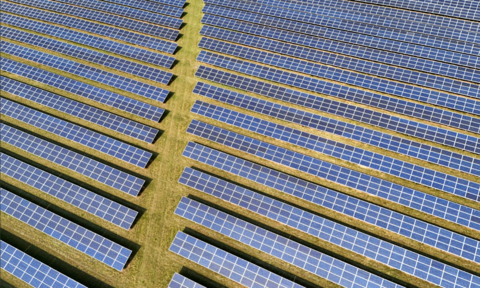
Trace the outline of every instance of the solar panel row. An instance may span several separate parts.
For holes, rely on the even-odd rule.
[[[87,20],[96,21],[126,29],[165,39],[172,41],[176,40],[179,34],[179,31],[144,22],[106,13],[95,11],[88,9],[51,1],[47,0],[14,0],[10,1],[13,2],[64,14],[83,18]]]
[[[378,34],[380,37],[369,35],[359,34],[354,27],[357,25],[353,24],[344,28],[352,30],[350,31],[339,30],[325,27],[320,27],[310,24],[297,22],[285,19],[281,19],[265,15],[263,15],[207,4],[203,9],[204,13],[230,18],[272,27],[319,37],[324,37],[336,40],[344,41],[353,44],[365,46],[370,46],[370,42],[378,42],[383,45],[388,44],[399,47],[404,47],[408,50],[416,49],[425,53],[431,54],[434,51],[443,50],[443,54],[454,54],[466,59],[479,58],[471,55],[479,55],[480,49],[479,45],[466,42],[461,42],[449,43],[453,41],[444,41],[445,38],[438,38],[441,40],[432,39],[428,41],[417,41],[413,43],[402,42],[404,37],[397,37],[397,39],[389,39],[381,38],[382,34]],[[470,55],[463,55],[459,53],[472,54]],[[433,60],[438,58],[430,58],[430,54],[428,58]],[[415,41],[415,36],[410,38]],[[367,33],[369,31],[361,31]]]
[[[46,49],[79,59],[84,60],[130,74],[141,77],[163,84],[168,85],[173,75],[172,73],[124,59],[114,56],[67,43],[49,38],[8,27],[2,27],[1,33],[1,37],[32,45],[38,47]]]
[[[203,286],[175,272],[167,288],[205,288],[205,286]]]
[[[351,70],[394,80],[426,87],[430,86],[429,81],[435,82],[436,79],[444,79],[448,82],[453,80],[444,77],[432,75],[428,73],[423,73],[397,67],[358,59],[351,57],[345,57],[334,53],[330,53],[295,45],[236,32],[208,26],[204,26],[200,32],[202,35],[240,44],[273,52],[307,60],[308,61],[299,61],[295,59],[299,63],[310,61],[309,63],[314,62]],[[449,72],[449,77],[480,83],[480,72],[470,69],[456,66],[457,70]],[[403,97],[411,98],[416,96],[407,94]],[[416,99],[422,102],[423,98],[417,96]],[[464,82],[455,80],[456,83],[467,84]],[[435,103],[432,99],[428,99],[430,103]],[[439,86],[434,89],[445,89]],[[429,98],[433,98],[431,94]]]
[[[78,81],[50,72],[5,58],[1,58],[0,68],[4,71],[21,76],[74,94],[118,109],[141,117],[150,120],[157,122],[160,120],[164,112],[164,109],[118,94]]]
[[[178,18],[182,18],[181,17],[184,11],[182,8],[179,8],[148,1],[140,1],[118,0],[109,0],[105,2],[109,2],[114,3],[149,11],[159,13],[161,14]]]
[[[232,183],[228,183],[228,187],[212,186],[207,193],[221,199],[287,226],[318,238],[370,259],[437,285],[445,287],[479,287],[479,277],[414,252],[359,231],[279,201],[240,187]],[[203,190],[206,186],[202,182],[194,184],[195,189]]]
[[[307,13],[258,4],[245,2],[230,1],[206,0],[206,3],[216,5],[232,8],[279,18],[284,18],[277,21],[288,21],[289,25],[303,25],[299,23],[311,24],[321,26],[316,28],[321,29],[326,27],[348,31],[411,43],[439,48],[458,52],[456,46],[471,45],[468,42],[478,43],[480,39],[476,34],[470,34],[457,31],[453,37],[446,29],[440,29],[444,32],[432,35],[416,33],[412,32],[384,26],[379,26],[372,23],[365,23],[361,22],[357,19],[348,19],[345,14],[333,13],[333,15],[322,15]],[[441,38],[448,36],[448,38]]]
[[[200,82],[199,81],[194,89],[194,93],[211,97],[219,93],[228,94],[228,104],[240,107],[279,119],[305,126],[378,147],[384,149],[468,173],[475,175],[480,175],[480,160],[475,158],[395,136],[374,130],[315,114],[248,96]],[[285,96],[286,89],[274,89],[268,82],[261,85],[255,85],[258,81],[237,76],[233,74],[226,73],[228,81],[222,84],[228,85],[237,81],[241,84],[240,88],[251,87],[254,92],[269,91],[264,96],[269,97],[295,104],[359,121],[364,121],[369,118],[374,119],[375,114],[366,109],[351,105],[337,106],[330,100],[317,97],[311,98],[293,97],[289,98]],[[210,68],[201,65],[196,75],[214,81],[218,74]],[[393,125],[382,126],[381,122],[389,123],[388,119],[377,122],[380,127],[384,127],[390,130],[399,130]],[[298,96],[303,94],[298,92],[289,95]],[[219,100],[224,98],[215,97]]]
[[[170,251],[221,275],[246,287],[270,287],[293,288],[300,288],[304,287],[271,272],[254,264],[225,251],[180,231],[176,235],[169,249]]]
[[[327,112],[358,121],[418,138],[457,148],[475,153],[480,153],[480,140],[476,137],[413,121],[404,119],[355,106],[346,104],[340,105],[326,99],[306,94],[308,96],[317,98],[316,102],[332,103],[331,107],[323,108],[324,106],[314,105],[314,109]],[[227,82],[226,85],[235,86],[239,85],[249,90],[255,87],[248,87],[248,82],[254,82],[247,78],[242,77],[244,81],[236,81],[240,77],[230,73],[217,70],[211,70],[209,74],[201,77],[215,82]],[[274,96],[288,102],[293,102],[298,99],[299,91],[293,91],[294,98],[285,97],[284,92],[291,90],[276,86],[274,90],[270,90],[265,94]],[[283,116],[296,122],[306,126],[310,125],[317,126],[318,120],[310,121],[291,113],[292,114]],[[273,88],[265,83],[260,82],[261,89],[256,87],[255,93],[268,86]],[[202,65],[197,71],[196,76],[201,76],[198,74],[205,74]],[[253,98],[235,92],[234,97]],[[219,60],[222,64],[227,64],[228,68],[237,68],[230,65],[232,62],[227,63]],[[257,72],[266,72],[259,70],[251,70],[255,76],[260,76]],[[305,105],[311,105],[311,103],[303,104],[306,99],[302,97],[299,103]],[[258,109],[265,114],[269,111]],[[319,119],[320,116],[316,115],[315,117]],[[300,114],[305,114],[301,110]],[[251,109],[254,107],[250,107],[246,109]],[[297,110],[292,108],[286,108],[290,109]]]
[[[93,258],[111,267],[120,271],[123,269],[132,251],[116,243],[111,241],[100,235],[70,221],[37,205],[31,202],[1,188],[2,203],[1,201],[1,211],[36,229]]]
[[[230,215],[208,206],[188,198],[182,197],[175,211],[175,214],[185,218],[263,252],[300,268],[311,273],[344,287],[403,287],[342,261],[334,258],[291,240]]]
[[[79,76],[119,89],[161,102],[164,102],[170,91],[161,88],[122,76],[80,63],[36,50],[1,40],[0,44],[2,45],[2,52],[40,64]]]
[[[72,100],[52,93],[24,83],[1,76],[0,79],[1,91],[7,92],[17,96],[56,110],[81,119],[101,126],[108,129],[151,144],[157,135],[159,130],[128,119],[77,101]]]
[[[396,57],[406,59],[411,58],[411,56],[425,58],[424,60],[419,60],[415,59],[407,65],[413,66],[417,62],[425,62],[429,60],[438,61],[474,68],[479,68],[478,57],[434,48],[406,43],[359,34],[336,30],[332,31],[324,29],[316,29],[312,31],[305,31],[301,29],[295,29],[295,31],[282,30],[283,27],[272,26],[274,23],[258,21],[248,23],[241,21],[256,20],[241,17],[237,17],[238,13],[234,15],[226,13],[220,13],[219,9],[205,8],[210,7],[205,5],[204,12],[208,14],[214,14],[222,17],[212,17],[215,15],[207,15],[202,19],[202,23],[227,28],[238,31],[249,33],[248,30],[252,31],[259,34],[263,34],[268,38],[273,38],[279,40],[286,39],[287,42],[291,42],[315,48],[326,47],[324,49],[335,52],[336,49],[339,53],[359,54],[365,57],[382,59],[383,57],[379,55],[372,55],[372,52],[391,55]],[[379,62],[392,61],[387,58]],[[236,27],[236,25],[245,25],[246,27]],[[398,61],[396,65],[401,65],[402,61]],[[235,20],[222,18],[224,17],[236,19]]]
[[[480,190],[480,184],[404,161],[386,156],[366,150],[324,138],[305,132],[241,113],[197,100],[192,109],[192,112],[204,116],[253,132],[298,146],[351,163],[360,165],[384,173],[449,193],[464,197],[468,194],[472,194],[471,199],[476,199],[475,192]],[[204,124],[196,120],[192,120],[191,127],[195,125],[201,126]],[[461,188],[457,185],[462,183]]]
[[[186,0],[150,0],[153,2],[165,4],[178,7],[183,8],[186,2]]]
[[[133,196],[138,196],[146,180],[144,180],[97,161],[93,159],[32,135],[0,122],[1,141],[14,146],[27,152],[64,167],[118,190]]]
[[[23,16],[65,26],[88,32],[102,36],[123,41],[145,47],[151,48],[155,50],[173,54],[177,48],[178,44],[166,41],[145,35],[136,33],[106,25],[84,20],[69,16],[32,8],[8,2],[2,0],[0,2],[2,6],[2,11],[13,13]],[[5,13],[1,13],[3,18]]]
[[[343,84],[356,86],[409,99],[418,100],[429,103],[436,102],[444,102],[449,109],[449,103],[453,103],[457,106],[461,106],[462,102],[476,102],[474,107],[467,108],[460,107],[464,110],[474,110],[474,114],[480,115],[480,102],[470,99],[388,80],[318,64],[253,49],[208,38],[202,38],[198,47],[273,66],[312,75],[339,82],[338,84],[277,69],[254,65],[254,69],[261,69],[268,70],[269,74],[263,74],[262,78],[303,89],[339,98],[422,119],[473,132],[480,132],[480,119],[478,119],[404,100],[345,86]],[[476,91],[478,85],[458,85],[452,83],[454,89],[444,88],[448,90],[467,91],[468,94]],[[238,66],[242,65],[248,67],[247,69],[240,68],[235,70],[251,75],[250,62],[239,62]],[[448,86],[448,82],[458,82],[444,78],[444,80],[432,81],[432,85],[442,86],[442,83],[447,84],[443,87]],[[217,63],[213,58],[221,58],[216,54],[199,54],[206,58],[212,63]],[[226,58],[229,62],[232,58]]]
[[[130,229],[138,213],[138,212],[90,191],[79,186],[33,166],[3,153],[0,153],[2,162],[1,173],[12,178],[17,180],[78,208],[126,230]]]
[[[125,44],[88,34],[37,21],[10,14],[0,13],[0,18],[2,23],[52,36],[65,40],[72,41],[84,45],[110,52],[130,58],[153,64],[170,69],[174,62],[175,58]]]
[[[57,271],[14,247],[3,241],[0,241],[1,249],[0,248],[1,258],[1,267],[2,269],[18,278],[24,282],[35,288],[49,287],[68,288],[85,288],[87,287]]]
[[[109,137],[78,125],[64,121],[60,119],[22,105],[1,97],[1,115],[12,118],[53,134],[77,143],[131,164],[144,168],[146,167],[153,154],[146,151]]]
[[[460,7],[464,8],[469,9],[475,8],[479,6],[479,3],[474,1],[466,0],[453,1],[449,0],[431,0],[427,3],[430,5],[432,4],[439,5],[445,5],[449,6]]]
[[[76,1],[68,0],[57,0],[61,2],[91,9],[94,9],[99,11],[118,15],[130,18],[164,26],[176,29],[179,29],[183,22],[183,20],[169,17],[146,11],[136,9],[115,4],[98,1],[94,0],[86,1],[80,0]]]

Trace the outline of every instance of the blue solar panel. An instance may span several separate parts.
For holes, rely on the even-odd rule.
[[[174,273],[174,275],[171,280],[167,288],[205,288],[205,286],[203,286],[177,273]]]
[[[173,54],[177,48],[178,44],[166,41],[152,37],[105,25],[65,15],[50,12],[3,1],[2,2],[2,10],[27,17],[61,25],[68,27],[69,32],[74,33],[69,28],[73,28],[106,37],[123,41],[145,47],[151,48],[155,50]],[[4,16],[2,12],[2,19]]]
[[[174,17],[179,18],[183,15],[184,11],[183,9],[166,5],[160,3],[156,3],[149,1],[140,1],[120,0],[108,0],[105,2],[109,2],[123,5],[141,9],[162,14]]]
[[[46,0],[14,0],[10,1],[13,2],[35,7],[77,17],[123,28],[172,41],[176,40],[179,34],[179,31],[140,21],[126,18],[124,17],[83,8]]]
[[[271,26],[275,26],[276,22],[282,23],[283,27],[289,30],[301,28],[307,31],[317,29],[340,29],[346,31],[390,39],[448,50],[463,53],[465,49],[475,49],[474,45],[468,42],[476,43],[478,40],[475,34],[468,34],[464,35],[460,32],[455,33],[456,36],[451,36],[447,38],[442,38],[449,35],[447,31],[443,33],[436,33],[442,35],[436,36],[420,33],[413,33],[409,31],[388,27],[359,22],[348,19],[345,15],[339,14],[330,15],[326,16],[290,10],[269,6],[251,3],[223,0],[204,0],[208,4],[219,5],[250,12],[257,14],[245,13],[251,18],[257,18],[263,21],[272,20]],[[228,9],[229,13],[239,13],[235,11]],[[256,16],[261,13],[263,16]],[[268,17],[273,16],[278,18]]]
[[[295,229],[328,242],[365,257],[437,285],[445,287],[480,287],[480,277],[471,274],[414,252],[359,231],[279,201],[240,187],[229,182],[227,187],[217,186],[209,187],[210,194],[223,200],[280,223],[290,228]],[[202,189],[206,186],[202,183],[195,185]]]
[[[358,57],[401,66],[406,68],[413,67],[422,71],[428,72],[429,69],[435,74],[445,75],[449,70],[439,71],[426,64],[434,64],[438,66],[448,67],[453,65],[443,64],[435,61],[439,61],[471,68],[479,68],[478,57],[464,54],[427,47],[392,41],[387,39],[377,39],[375,38],[353,33],[329,31],[330,33],[321,32],[324,29],[317,29],[316,34],[312,36],[304,34],[300,30],[298,33],[264,26],[260,23],[248,23],[211,15],[205,15],[202,20],[202,23],[265,37],[325,50]]]
[[[87,255],[103,263],[120,271],[123,269],[132,251],[93,232],[64,218],[1,188],[1,194],[2,198],[1,205],[1,211],[42,232]]]
[[[137,196],[145,183],[145,180],[134,176],[102,163],[93,159],[57,145],[2,123],[0,123],[1,141],[7,143],[25,151],[74,171],[99,182],[133,196]]]
[[[173,241],[170,247],[170,251],[179,255],[210,270],[218,273],[246,287],[271,287],[294,288],[299,288],[304,287],[278,275],[274,274],[267,270],[240,258],[205,242],[179,231]]]
[[[151,99],[161,102],[165,101],[169,91],[158,87],[109,72],[90,66],[39,51],[28,48],[15,44],[9,42],[1,41],[2,48],[2,52],[44,65],[101,83],[113,87]]]
[[[159,131],[159,130],[105,111],[52,93],[24,83],[1,76],[0,79],[1,91],[10,93],[17,96],[34,102],[89,122],[96,124],[111,130],[125,135],[152,144]]]
[[[312,134],[264,120],[218,106],[203,102],[197,100],[191,112],[204,116],[253,132],[298,146],[351,163],[356,164],[394,176],[449,193],[452,193],[462,197],[471,194],[470,199],[477,199],[477,195],[476,191],[480,191],[480,184],[447,174],[397,159],[389,157],[353,146],[348,145]],[[202,126],[208,130],[203,123],[193,119],[190,127]]]
[[[170,81],[173,75],[171,72],[167,72],[162,70],[110,55],[81,47],[42,36],[7,27],[3,27],[1,31],[1,37],[25,43],[83,60],[114,69],[137,76],[145,78],[159,83],[167,85]]]
[[[151,0],[151,2],[153,2],[165,4],[178,7],[183,8],[186,2],[186,0]]]
[[[61,200],[117,226],[127,230],[131,227],[138,213],[138,212],[92,192],[77,185],[28,164],[3,153],[0,153],[2,162],[1,173],[23,183],[39,190],[51,196]]]
[[[429,74],[417,72],[393,66],[385,65],[338,55],[317,50],[272,40],[267,41],[263,38],[208,26],[204,26],[200,33],[203,35],[241,44],[307,60],[305,61],[278,55],[243,47],[239,52],[235,52],[235,56],[251,59],[260,62],[326,78],[336,77],[335,72],[342,77],[333,80],[345,81],[346,77],[356,75],[362,80],[346,81],[350,84],[359,84],[365,88],[389,93],[408,98],[424,101],[428,97],[428,103],[437,104],[439,96],[434,99],[434,95],[443,95],[442,102],[447,102],[447,107],[454,108],[456,96],[448,101],[448,94],[431,91],[408,85],[377,79],[373,77],[366,77],[361,74],[344,71],[343,68],[389,79],[457,93],[462,86],[469,87],[468,83]],[[450,75],[451,77],[480,83],[480,72],[473,69],[459,67],[464,71]],[[203,38],[200,43],[200,47],[221,52],[233,55],[230,50],[225,47],[216,47],[216,43],[223,44],[213,40]],[[390,85],[388,90],[381,88],[373,82],[381,82]],[[322,65],[311,63],[311,61],[341,68],[337,69]],[[399,93],[397,86],[407,90],[407,92]],[[254,55],[244,55],[243,51],[257,53]],[[255,56],[259,55],[271,57],[267,60],[263,57],[259,59]],[[373,83],[369,86],[364,83],[367,78]],[[326,76],[322,76],[321,71],[325,71]],[[237,45],[228,45],[238,49]],[[458,88],[452,87],[455,82]],[[299,69],[302,65],[307,65]]]
[[[447,159],[453,155],[463,155],[458,153],[454,153],[438,148],[405,139],[370,129],[325,117],[311,113],[266,101],[221,88],[199,82],[194,89],[194,93],[202,95],[239,107],[309,127],[366,143],[389,150],[437,163],[437,157],[442,154],[442,165],[449,166],[464,171],[477,170],[480,166],[463,164],[458,167],[458,160],[453,160],[450,166]],[[265,82],[258,85],[249,86],[256,92],[267,91],[267,96],[277,97],[281,100],[347,118],[406,134],[427,140],[436,140],[432,135],[422,134],[422,130],[415,127],[407,127],[404,122],[394,121],[390,115],[376,113],[368,109],[346,104],[336,106],[334,101],[307,94],[308,98],[298,97],[302,93],[285,93],[288,89],[282,87],[269,89],[273,86]],[[242,87],[247,87],[250,83],[259,82],[216,70],[206,78],[213,81],[226,75],[226,85],[234,82]],[[460,158],[456,156],[452,158],[464,159],[468,162],[476,162],[473,158],[465,156]],[[203,72],[210,69],[202,66],[198,69]],[[476,151],[471,147],[465,146],[465,150]],[[448,143],[453,146],[455,142]],[[257,107],[265,107],[264,110]],[[465,169],[468,165],[471,169]],[[396,141],[392,145],[391,141]]]
[[[35,288],[49,287],[66,288],[85,288],[87,287],[46,265],[32,257],[3,241],[0,241],[1,247],[0,251],[1,255],[1,268],[7,272],[13,275],[31,286]]]
[[[142,168],[146,167],[153,153],[143,150],[101,134],[94,131],[60,119],[3,98],[1,98],[1,115],[10,117],[40,129],[85,146]]]
[[[308,247],[230,215],[188,198],[182,197],[175,211],[176,214],[194,222],[263,252],[325,279],[344,287],[403,287],[349,264],[312,249]]]
[[[169,17],[146,11],[136,9],[119,5],[104,2],[95,0],[83,1],[85,0],[57,0],[60,2],[88,8],[93,9],[104,12],[118,15],[135,19],[164,26],[176,29],[179,29],[183,22],[183,20]]]
[[[78,96],[86,98],[106,105],[141,117],[150,120],[157,122],[160,120],[164,112],[164,109],[118,94],[78,81],[50,72],[5,58],[1,58],[0,66],[2,70],[11,73],[45,84],[52,87],[72,93]]]

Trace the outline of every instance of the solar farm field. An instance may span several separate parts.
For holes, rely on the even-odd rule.
[[[225,287],[429,287],[480,287],[480,4],[471,0],[201,0],[1,0],[0,150],[1,164],[1,287],[157,287],[180,288]]]

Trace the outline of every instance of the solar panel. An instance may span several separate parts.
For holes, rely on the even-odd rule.
[[[205,286],[203,286],[177,273],[174,273],[174,275],[171,280],[167,288],[205,288]]]
[[[76,95],[130,113],[152,121],[159,122],[164,112],[164,109],[118,94],[78,81],[50,72],[5,58],[1,58],[2,62],[0,64],[2,70],[11,73],[21,76]]]
[[[82,60],[88,61],[100,65],[137,76],[141,77],[163,84],[168,84],[174,74],[162,70],[110,55],[60,41],[8,27],[3,27],[1,31],[1,37],[25,43],[56,52]]]
[[[1,41],[2,48],[2,52],[47,66],[85,78],[119,89],[161,102],[164,102],[170,91],[126,77],[102,70],[94,67],[79,63],[63,58],[32,49],[8,42]]]
[[[349,57],[339,56],[338,54],[330,53],[277,41],[271,40],[266,40],[263,38],[208,26],[204,26],[199,34],[206,36],[237,43],[245,46],[249,46],[307,60],[303,61],[296,59],[273,54],[274,58],[280,59],[294,63],[294,65],[286,65],[282,62],[275,62],[268,60],[261,61],[265,63],[265,61],[271,62],[278,66],[283,64],[286,68],[300,72],[303,72],[314,75],[307,67],[314,67],[328,71],[330,77],[334,73],[345,73],[342,79],[349,75],[357,75],[361,78],[366,79],[375,80],[375,77],[365,77],[358,73],[352,73],[339,69],[334,69],[327,66],[319,65],[312,63],[312,61],[327,65],[334,66],[394,80],[442,90],[452,90],[451,92],[457,93],[458,89],[452,87],[452,83],[458,83],[459,87],[469,84],[464,82],[424,73],[417,72],[393,66],[385,65]],[[420,95],[421,90],[425,91],[424,95],[429,97],[428,103],[437,103],[438,101],[433,101],[433,94],[441,94],[436,92],[420,89],[414,86],[401,84],[399,87],[409,87],[409,93],[402,93],[398,96],[414,99],[421,101],[425,101],[423,97],[411,94],[413,90]],[[463,68],[455,74],[450,75],[450,77],[476,82],[480,82],[480,72],[473,69]],[[209,39],[202,38],[200,44],[202,48],[208,48],[213,46],[211,50],[217,50],[222,47],[215,47],[214,43],[219,43]],[[261,51],[248,49],[244,51],[249,51],[266,56],[271,56],[272,54]],[[381,81],[389,84],[391,89],[386,92],[394,94],[399,92],[388,92],[400,83]],[[368,86],[361,82],[365,88],[369,89],[378,90],[375,86]],[[303,65],[309,63],[305,68],[299,69],[298,65]],[[241,53],[235,52],[236,56],[243,57]],[[426,82],[437,83],[437,85],[433,86]],[[443,101],[450,102],[455,101],[446,101],[447,97],[443,97]],[[223,48],[226,52],[231,50]],[[352,83],[359,83],[356,80]],[[249,58],[254,59],[249,54]],[[319,71],[315,71],[317,75]],[[325,78],[324,76],[316,75]],[[231,47],[237,47],[237,45]]]
[[[326,16],[290,10],[269,6],[251,3],[231,1],[206,0],[207,5],[213,4],[264,15],[258,17],[264,21],[267,19],[276,22],[283,22],[284,27],[288,27],[290,31],[293,27],[300,27],[305,30],[322,29],[326,27],[346,31],[390,39],[448,50],[462,53],[464,51],[463,47],[469,47],[466,49],[475,49],[474,45],[468,42],[476,42],[479,40],[475,34],[463,34],[460,32],[455,33],[456,36],[450,36],[446,30],[438,36],[411,32],[400,29],[359,22],[358,19],[353,20],[347,18],[346,15],[340,13]],[[252,19],[258,15],[247,13]],[[279,17],[274,18],[269,16]],[[270,25],[275,27],[275,24]]]
[[[138,32],[172,41],[176,40],[180,31],[167,28],[137,20],[129,19],[124,17],[83,8],[46,0],[11,0],[13,2],[64,14],[86,19],[88,20],[95,21]]]
[[[254,264],[225,251],[180,231],[176,235],[169,249],[170,251],[204,267],[238,283],[246,287],[271,287],[294,288],[299,288],[304,287],[271,272]]]
[[[0,122],[1,138],[2,142],[7,143],[25,151],[69,169],[113,188],[133,196],[137,196],[145,183],[145,180],[129,174],[107,165],[88,157],[57,145],[12,127]]]
[[[119,0],[109,0],[105,2],[109,2],[123,5],[141,9],[162,14],[174,17],[179,18],[183,15],[184,10],[181,8],[174,7],[158,3],[147,1],[141,1]]]
[[[152,144],[159,131],[159,130],[128,119],[94,107],[89,105],[84,104],[65,97],[60,96],[24,83],[1,76],[0,79],[1,91],[7,92],[17,96],[56,110],[81,119],[86,121],[125,135]]]
[[[384,133],[374,130],[351,124],[293,108],[270,102],[199,82],[194,89],[194,93],[218,100],[232,105],[297,124],[333,134],[401,154],[475,175],[480,175],[480,160],[464,155]],[[236,75],[230,74],[227,79],[231,83],[240,83],[242,87],[252,87],[255,92],[261,92],[264,87],[269,92],[263,96],[274,97],[295,104],[359,121],[363,121],[361,117],[369,118],[375,115],[362,108],[355,106],[335,106],[332,101],[321,98],[295,98],[289,99],[282,94],[289,89],[272,89],[269,83],[264,83],[260,86],[248,84],[257,81],[248,79],[239,80]],[[397,127],[391,125],[375,124],[393,130]],[[202,65],[197,72],[197,77],[199,71],[207,71],[211,69]],[[220,74],[213,73],[213,77],[225,73],[221,70]],[[302,92],[290,95],[301,96]],[[216,97],[221,94],[227,97]],[[389,123],[387,118],[382,122]],[[211,80],[213,78],[205,77]]]
[[[138,212],[90,191],[70,182],[28,164],[3,153],[0,154],[2,162],[1,173],[28,185],[56,198],[72,205],[80,209],[126,230],[130,229],[138,213]]]
[[[3,241],[0,241],[1,249],[0,248],[1,258],[1,268],[26,283],[35,288],[46,287],[71,288],[86,288],[86,287],[65,275],[53,269],[32,257]]]
[[[80,0],[76,1],[68,0],[58,0],[61,2],[74,5],[109,13],[131,18],[172,28],[179,29],[183,22],[183,20],[169,17],[146,11],[136,9],[115,4],[92,0],[86,1]]]
[[[212,25],[265,37],[302,45],[309,47],[323,49],[353,56],[357,54],[363,58],[367,58],[371,60],[378,59],[381,63],[389,62],[404,66],[424,66],[424,62],[432,62],[439,61],[471,68],[479,68],[478,57],[470,55],[457,53],[434,48],[416,45],[384,39],[379,39],[360,34],[343,32],[339,33],[337,29],[328,33],[321,32],[325,29],[317,29],[316,35],[310,35],[302,34],[302,31],[289,31],[261,25],[269,23],[248,23],[211,15],[205,15],[202,19],[202,23]],[[385,54],[396,58],[392,59],[385,59]],[[233,15],[227,15],[223,17],[235,18],[242,21]],[[396,59],[410,59],[415,61],[399,61]],[[204,10],[205,14],[211,11]],[[443,72],[436,71],[435,74]]]
[[[33,126],[34,127],[48,132],[95,150],[131,164],[145,168],[153,154],[143,150],[101,134],[94,131],[60,119],[22,105],[1,97],[1,114]]]
[[[175,211],[175,214],[185,218],[256,249],[311,273],[344,287],[403,287],[342,261],[332,257],[274,233],[215,209],[188,198],[182,197]]]
[[[166,41],[145,35],[136,33],[106,25],[84,20],[69,16],[36,9],[8,2],[1,1],[2,11],[13,13],[27,17],[61,25],[68,27],[69,32],[72,33],[70,27],[73,28],[113,39],[119,40],[160,51],[173,54],[177,48],[178,44]],[[2,18],[4,17],[4,13],[1,14]]]
[[[471,194],[468,198],[475,200],[480,189],[480,184],[451,175],[430,169],[404,161],[373,152],[353,146],[348,145],[299,130],[295,129],[241,113],[197,100],[193,107],[191,112],[265,136],[270,137],[276,140],[282,141],[342,160],[381,172],[448,193],[453,193],[462,197]],[[197,120],[193,120],[189,128],[194,131],[195,127],[209,131],[215,127],[210,127]],[[338,166],[335,170],[339,170]]]
[[[3,189],[1,189],[2,200],[1,205],[1,211],[36,229],[93,258],[119,271],[122,271],[132,251],[116,243],[109,240],[104,237],[89,230],[22,198]]]
[[[153,2],[165,4],[178,7],[183,8],[186,2],[186,0],[150,0]]]
[[[295,229],[343,248],[349,251],[363,256],[431,283],[445,287],[452,287],[456,285],[460,287],[478,287],[480,279],[479,277],[427,257],[346,226],[284,203],[240,187],[228,182],[228,188],[216,186],[209,188],[214,196],[257,214],[278,222],[290,228]]]

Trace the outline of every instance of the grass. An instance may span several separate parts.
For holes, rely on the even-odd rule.
[[[46,86],[12,74],[2,74],[82,102],[102,108],[162,130],[164,134],[152,145],[137,141],[104,128],[58,112],[9,94],[2,93],[3,96],[78,124],[88,126],[100,132],[154,152],[155,159],[146,170],[137,168],[49,133],[44,132],[7,117],[2,117],[2,121],[16,126],[28,132],[110,164],[120,169],[133,173],[151,181],[139,198],[134,198],[37,157],[26,155],[19,149],[3,143],[2,150],[50,172],[60,176],[144,213],[130,231],[125,231],[81,211],[8,177],[2,177],[2,185],[16,193],[95,232],[103,235],[133,250],[135,254],[124,271],[118,272],[60,243],[4,214],[1,223],[3,239],[58,270],[90,287],[166,287],[174,272],[180,272],[209,287],[238,287],[242,286],[167,251],[177,231],[183,230],[209,242],[307,286],[338,287],[333,284],[254,249],[178,217],[173,212],[182,196],[189,196],[256,224],[371,271],[376,271],[408,286],[434,287],[432,285],[331,244],[262,217],[248,213],[244,210],[178,184],[178,179],[185,166],[194,167],[329,218],[334,219],[353,227],[471,271],[480,272],[478,265],[357,220],[278,192],[272,189],[185,158],[180,156],[188,141],[195,141],[243,158],[260,163],[293,175],[367,200],[381,205],[480,239],[480,233],[387,201],[272,163],[267,163],[254,157],[188,135],[185,131],[192,118],[200,118],[188,112],[195,100],[201,98],[191,93],[197,80],[193,75],[200,64],[194,60],[199,52],[198,48],[202,1],[190,1],[185,10],[186,14],[183,18],[186,24],[181,31],[182,37],[177,41],[180,48],[175,55],[178,62],[171,71],[178,77],[166,88],[174,93],[161,107],[169,111],[167,116],[159,123],[154,123],[54,88]],[[238,129],[202,117],[200,120],[274,144],[361,171],[433,194],[445,196],[444,193],[416,185],[355,165]],[[75,79],[156,105],[159,103],[75,76],[67,75]],[[7,273],[1,273],[1,286],[25,287],[23,283]],[[288,125],[315,134],[348,143],[343,139],[293,124]],[[413,160],[413,162],[440,170],[440,167]],[[64,72],[36,65],[43,69],[60,74]],[[273,123],[287,124],[283,121],[269,118]],[[357,146],[365,149],[366,145],[354,142]],[[394,153],[384,154],[404,159]],[[17,58],[5,56],[26,63],[33,64]],[[202,97],[201,101],[214,102]],[[469,175],[461,175],[470,180]],[[141,81],[157,84],[137,78]]]

